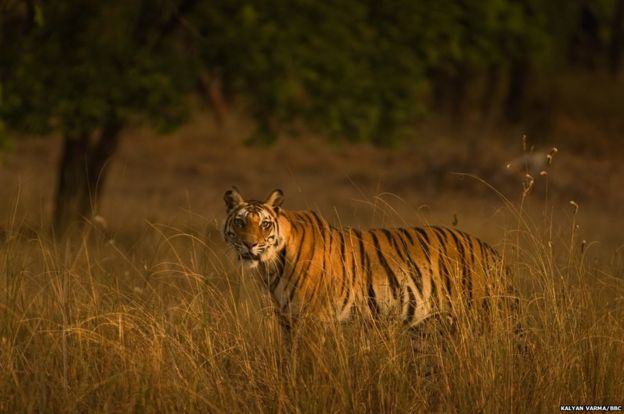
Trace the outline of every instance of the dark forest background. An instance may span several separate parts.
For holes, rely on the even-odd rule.
[[[91,2],[73,0],[1,0],[0,5],[0,143],[6,149],[24,136],[61,135],[63,147],[58,169],[53,223],[59,235],[82,217],[91,217],[97,210],[108,167],[124,131],[142,125],[165,133],[189,121],[198,110],[208,108],[220,126],[231,112],[243,113],[255,122],[246,143],[266,146],[282,136],[291,137],[310,132],[337,142],[350,141],[397,147],[410,140],[415,127],[438,117],[459,130],[482,124],[510,127],[538,142],[556,133],[555,115],[562,109],[591,116],[600,127],[617,131],[622,99],[608,97],[602,107],[582,91],[599,83],[605,90],[615,90],[621,72],[624,37],[624,0],[567,0],[367,1],[260,0],[256,1],[138,0]],[[616,132],[607,141],[619,139]]]

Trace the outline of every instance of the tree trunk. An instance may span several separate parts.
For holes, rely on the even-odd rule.
[[[624,45],[624,0],[618,0],[612,22],[611,33],[611,37],[609,47],[609,62],[610,70],[613,75],[617,75],[619,73],[621,65],[622,48]]]
[[[122,126],[117,120],[112,119],[102,128],[97,140],[93,143],[89,133],[65,136],[63,144],[63,152],[58,171],[58,182],[55,202],[54,221],[54,231],[57,236],[63,236],[70,228],[81,229],[85,219],[89,219],[96,213],[109,163],[118,146],[120,133]]]
[[[432,105],[435,112],[442,113],[446,113],[449,111],[450,91],[448,86],[450,83],[450,75],[446,73],[446,71],[439,69],[433,69],[428,75],[429,78],[432,84]]]
[[[211,109],[218,127],[223,127],[228,113],[228,105],[223,94],[221,79],[219,75],[215,72],[209,74],[203,73],[199,79],[199,87],[200,93],[207,101]]]
[[[467,87],[472,74],[470,70],[458,63],[453,70],[435,70],[431,72],[430,77],[432,80],[432,97],[434,110],[438,113],[448,115],[455,125],[460,125],[463,121],[465,113],[465,105],[468,92]]]
[[[450,107],[450,113],[454,124],[459,126],[463,123],[465,115],[465,106],[468,93],[467,88],[471,76],[470,71],[463,66],[459,65],[455,74],[451,77],[450,88],[451,86]]]
[[[512,123],[517,123],[521,121],[524,115],[527,95],[526,90],[528,84],[529,68],[528,62],[524,59],[517,59],[511,62],[510,72],[507,93],[505,100],[505,116],[507,120]]]
[[[499,64],[493,64],[495,63],[489,65],[487,69],[484,89],[481,97],[480,108],[480,117],[482,122],[487,123],[491,122],[495,116],[495,108],[497,103],[496,101],[498,97],[501,78],[501,69]]]

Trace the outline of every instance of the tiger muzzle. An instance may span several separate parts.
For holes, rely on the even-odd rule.
[[[246,260],[260,260],[260,255],[251,253],[249,252],[245,252],[247,253],[240,253],[240,255],[241,259]]]

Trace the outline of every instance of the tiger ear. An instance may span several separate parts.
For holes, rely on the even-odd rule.
[[[227,212],[229,212],[244,202],[244,200],[237,188],[233,186],[233,189],[225,192],[224,196],[224,200],[227,208]]]
[[[272,191],[268,197],[265,202],[265,204],[270,206],[274,209],[276,213],[279,213],[280,208],[284,200],[284,195],[282,191],[283,190],[277,189]]]

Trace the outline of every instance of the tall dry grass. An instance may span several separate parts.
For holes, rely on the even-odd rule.
[[[309,326],[295,336],[293,349],[288,353],[273,315],[272,304],[252,280],[242,276],[222,243],[204,235],[148,223],[143,230],[122,234],[107,233],[94,224],[77,240],[53,241],[43,230],[23,231],[16,213],[0,242],[0,412],[521,412],[557,412],[560,404],[621,404],[624,393],[624,269],[621,255],[609,266],[596,267],[591,260],[593,247],[579,239],[573,213],[561,229],[548,203],[537,219],[530,219],[524,197],[522,203],[507,205],[516,218],[500,245],[513,269],[522,304],[519,316],[530,344],[529,351],[520,353],[508,324],[496,320],[485,334],[464,325],[453,335],[432,336],[423,348],[393,323]]]

